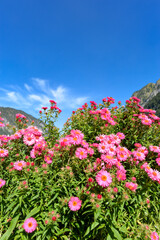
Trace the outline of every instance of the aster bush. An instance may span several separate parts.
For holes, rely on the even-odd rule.
[[[51,240],[55,239],[82,240],[104,240],[159,239],[160,227],[160,202],[160,139],[159,135],[160,125],[160,119],[155,114],[155,110],[145,109],[138,104],[140,100],[134,97],[126,101],[126,106],[121,106],[120,102],[112,108],[115,99],[107,97],[99,105],[93,101],[84,105],[72,114],[71,118],[67,121],[61,134],[55,127],[55,120],[61,111],[53,100],[50,101],[51,109],[47,110],[44,106],[40,116],[45,124],[44,131],[39,130],[36,126],[19,125],[16,132],[9,136],[0,135],[0,236],[0,240],[24,239]]]

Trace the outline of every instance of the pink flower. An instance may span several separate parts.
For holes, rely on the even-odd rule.
[[[110,185],[112,181],[112,177],[111,177],[110,173],[106,172],[108,171],[100,170],[96,176],[96,180],[99,185],[103,187],[106,187]]]
[[[2,179],[0,179],[0,188],[5,185],[6,181]]]
[[[145,125],[151,125],[152,124],[152,120],[148,118],[141,120],[142,124]]]
[[[117,177],[118,181],[120,181],[123,180],[121,181],[126,180],[126,175],[124,171],[118,170],[117,173]]]
[[[74,138],[74,136],[78,136],[81,140],[84,138],[84,134],[79,130],[75,129],[77,130],[72,129],[74,130],[71,130],[71,134]]]
[[[71,143],[75,145],[77,145],[81,144],[82,138],[78,135],[76,135],[71,138]]]
[[[49,156],[45,155],[45,162],[48,162],[46,163],[51,164],[52,163],[52,159],[51,156]]]
[[[120,139],[124,139],[125,137],[125,135],[123,133],[119,132],[116,134]]]
[[[130,182],[126,182],[125,185],[126,187],[130,189],[130,190],[135,192],[138,186],[136,183]]]
[[[80,158],[78,159],[83,159],[87,158],[87,150],[83,148],[79,148],[81,147],[77,148],[76,152],[75,153],[76,157]]]
[[[81,207],[81,205],[82,201],[77,197],[71,197],[69,202],[68,205],[70,209],[70,210],[75,211],[79,210]]]
[[[149,147],[150,151],[152,151],[156,153],[160,153],[160,147],[156,146],[154,146],[150,145]]]
[[[98,147],[98,151],[101,153],[106,153],[107,151],[107,144],[104,142],[100,142],[102,143],[99,143]]]
[[[118,188],[115,187],[113,190],[116,194],[118,192]]]
[[[31,233],[31,232],[35,231],[35,230],[37,226],[37,221],[33,218],[32,217],[27,219],[26,219],[22,227],[24,228],[24,229],[27,233]]]
[[[159,181],[160,179],[160,172],[157,170],[150,169],[152,170],[150,171],[148,171],[148,175],[151,179],[155,181]]]
[[[145,160],[145,154],[139,151],[133,151],[132,153],[134,157],[138,160],[142,161]]]
[[[94,154],[94,150],[91,148],[89,147],[86,149],[88,154],[91,156]]]
[[[160,158],[156,158],[156,161],[159,166],[160,166]]]
[[[32,134],[28,134],[24,135],[23,141],[26,145],[30,146],[34,144],[35,144],[36,140],[35,136]]]
[[[4,157],[8,156],[8,150],[4,149],[0,149],[0,157]]]
[[[19,170],[17,171],[21,171],[22,170],[25,165],[26,167],[26,162],[24,161],[18,161],[14,163],[14,169]]]
[[[151,240],[159,240],[159,237],[157,233],[156,232],[152,232],[150,238],[151,236]]]

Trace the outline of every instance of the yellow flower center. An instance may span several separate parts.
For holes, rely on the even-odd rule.
[[[73,201],[73,206],[76,206],[77,204],[77,202],[75,201]]]
[[[137,153],[137,156],[141,156],[141,154],[139,153]]]
[[[101,178],[102,181],[106,181],[107,179],[108,178],[104,175],[102,175]]]
[[[155,172],[152,173],[154,174],[152,175],[157,176],[157,173]]]
[[[28,227],[32,227],[33,226],[32,222],[29,222],[28,225]]]

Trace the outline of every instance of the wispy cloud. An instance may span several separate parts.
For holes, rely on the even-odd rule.
[[[18,99],[15,92],[7,92],[8,101],[11,101],[17,103],[18,101]]]
[[[47,80],[39,78],[32,78],[32,80],[34,84],[38,89],[39,87],[42,91],[46,91]]]
[[[42,106],[50,106],[49,100],[54,99],[57,103],[57,104],[63,111],[69,109],[75,109],[79,107],[83,104],[88,100],[88,96],[76,96],[76,94],[73,94],[71,89],[68,89],[67,87],[60,85],[55,88],[51,87],[49,81],[44,79],[38,78],[31,78],[30,82],[25,83],[23,88],[19,86],[15,86],[14,90],[12,86],[1,86],[0,91],[0,102],[1,106],[7,106],[16,108],[21,109],[27,112],[28,113],[35,115],[35,111],[37,114],[37,110],[40,110]]]
[[[51,92],[53,96],[53,98],[54,98],[56,102],[60,103],[65,101],[67,96],[66,97],[67,89],[63,88],[65,87],[59,86],[59,87],[58,86],[56,90],[53,90],[52,88]]]
[[[27,90],[27,91],[31,92],[32,91],[32,87],[27,84],[24,84],[24,85]]]

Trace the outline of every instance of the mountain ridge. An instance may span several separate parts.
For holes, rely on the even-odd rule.
[[[160,79],[158,79],[156,83],[149,83],[143,87],[139,90],[136,91],[131,95],[134,96],[140,99],[141,100],[140,103],[143,107],[152,99],[160,92]]]
[[[43,122],[40,120],[34,117],[30,114],[27,113],[22,110],[14,109],[16,108],[6,107],[0,107],[1,116],[0,114],[0,116],[5,120],[1,121],[6,125],[7,124],[14,126],[15,125],[16,115],[17,114],[19,113],[24,115],[28,120],[28,124],[30,125],[33,120],[35,125],[36,126],[41,129],[43,128]],[[12,134],[12,132],[9,128],[5,126],[6,127],[0,127],[0,135],[8,135]]]

